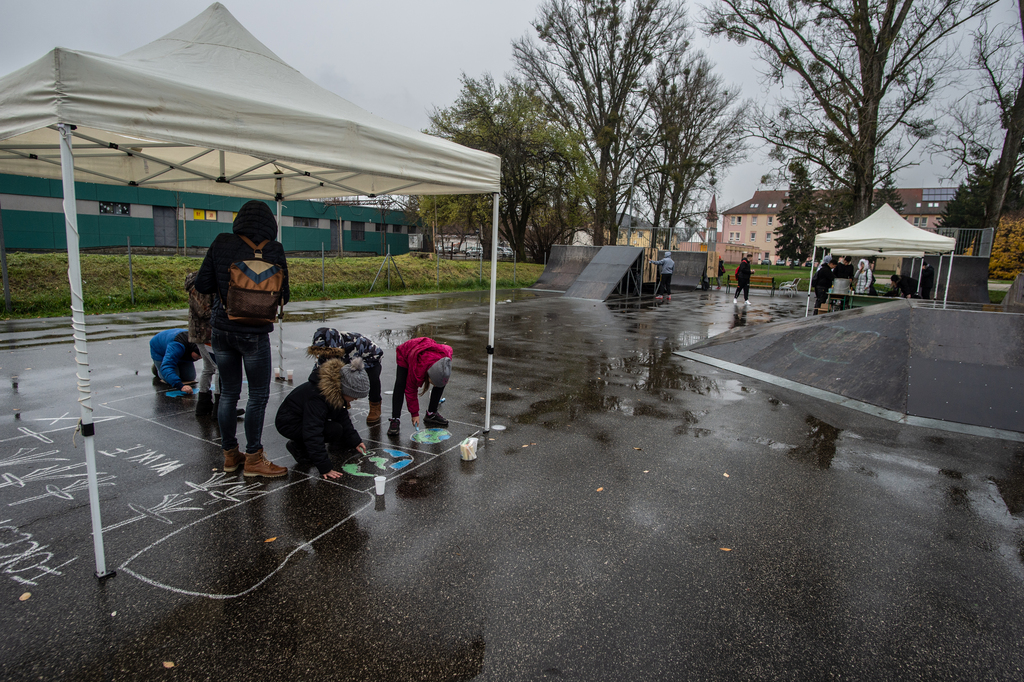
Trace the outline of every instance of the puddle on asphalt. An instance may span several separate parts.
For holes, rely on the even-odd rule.
[[[1007,467],[1005,476],[992,479],[996,486],[1010,514],[1016,516],[1024,515],[1024,446],[1018,446],[1012,460]]]
[[[829,469],[836,453],[836,440],[843,431],[813,416],[808,415],[806,421],[809,431],[806,443],[792,448],[788,455],[791,459],[808,464],[817,469],[824,470]]]

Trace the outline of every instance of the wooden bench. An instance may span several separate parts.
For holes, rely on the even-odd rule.
[[[751,275],[749,283],[751,288],[770,288],[772,297],[777,288],[776,283],[776,278],[771,276],[767,276]],[[731,275],[727,275],[726,286],[726,292],[728,293],[731,283],[734,287],[736,281],[735,277]]]

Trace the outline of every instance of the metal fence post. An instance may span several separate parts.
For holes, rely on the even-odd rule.
[[[133,277],[132,256],[130,242],[130,237],[127,237],[128,260],[129,268],[130,293],[131,297],[131,302],[133,306],[135,305],[134,286],[133,281]]]

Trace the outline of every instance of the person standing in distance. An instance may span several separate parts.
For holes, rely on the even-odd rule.
[[[749,300],[749,288],[750,278],[753,273],[750,267],[750,263],[746,254],[744,254],[736,271],[737,283],[734,296],[734,304],[738,303],[739,294],[743,291],[744,297],[745,305],[750,305]]]
[[[245,476],[279,477],[288,473],[286,468],[275,465],[266,459],[261,440],[272,372],[272,362],[269,335],[274,328],[272,318],[256,321],[229,314],[227,309],[232,305],[229,290],[238,297],[231,278],[243,261],[259,258],[283,272],[283,285],[277,295],[282,306],[289,301],[287,264],[283,247],[276,239],[278,228],[274,214],[264,201],[253,200],[246,203],[238,212],[233,224],[232,234],[223,233],[218,235],[208,250],[198,274],[195,287],[198,292],[214,294],[211,322],[212,330],[212,345],[220,374],[222,387],[217,416],[221,433],[225,472],[233,472],[243,463]],[[243,370],[248,384],[248,401],[243,423],[246,442],[244,453],[239,450],[236,434],[236,407],[240,396]]]
[[[920,294],[922,299],[930,299],[935,279],[935,271],[932,265],[926,262],[924,264],[920,274]]]
[[[649,263],[661,266],[661,276],[659,285],[655,298],[659,300],[663,298],[662,292],[664,291],[664,296],[667,296],[667,300],[671,300],[671,282],[674,269],[674,261],[672,260],[670,251],[665,251],[663,260],[650,260]]]

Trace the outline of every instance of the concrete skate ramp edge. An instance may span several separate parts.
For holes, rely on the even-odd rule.
[[[603,246],[565,293],[566,297],[605,301],[609,297],[639,258],[643,256],[642,247],[618,246]]]
[[[575,281],[599,251],[601,247],[556,245],[551,247],[551,251],[543,273],[532,288],[550,290],[555,290],[565,292]]]
[[[1024,433],[1024,315],[1003,313],[915,307],[908,300],[899,301],[809,318],[736,329],[687,348],[685,357],[718,361],[845,398],[873,405],[901,415]]]

